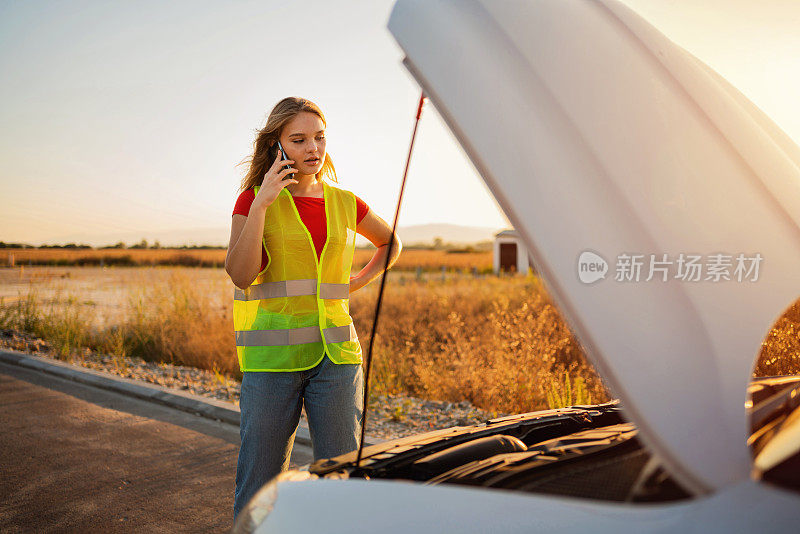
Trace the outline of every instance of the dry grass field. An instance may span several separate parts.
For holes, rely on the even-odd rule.
[[[413,273],[392,270],[389,277],[380,318],[371,377],[372,394],[405,394],[436,400],[468,400],[482,409],[510,413],[609,400],[610,396],[536,275],[508,277],[472,276],[456,273],[418,277]],[[28,332],[46,339],[65,360],[80,347],[209,369],[240,378],[233,342],[231,309],[233,286],[223,270],[180,267],[131,268],[117,267],[25,267],[0,269],[0,327]],[[764,340],[756,376],[800,373],[800,306],[794,304],[781,318]],[[351,295],[351,311],[366,355],[373,320],[378,281]]]
[[[12,256],[14,265],[21,266],[141,266],[149,267],[165,265],[184,266],[223,267],[227,249],[38,249],[34,248],[18,249],[0,249],[0,266],[12,266]],[[492,252],[451,252],[439,250],[405,249],[398,261],[392,268],[396,271],[421,269],[425,271],[439,270],[443,267],[452,271],[470,271],[474,268],[483,273],[492,270]],[[358,270],[364,266],[372,256],[374,248],[355,250],[353,270]]]

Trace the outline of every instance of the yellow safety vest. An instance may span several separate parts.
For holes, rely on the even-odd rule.
[[[241,371],[295,371],[313,368],[327,354],[335,364],[362,363],[362,352],[349,310],[349,281],[355,245],[356,227],[356,203],[354,194],[322,182],[328,239],[318,260],[311,235],[301,219],[289,190],[283,188],[276,199],[266,210],[263,241],[268,257],[267,266],[245,290],[235,289],[233,311],[236,346]]]

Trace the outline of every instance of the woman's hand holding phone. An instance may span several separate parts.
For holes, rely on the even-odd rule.
[[[286,178],[287,174],[299,172],[294,168],[287,165],[295,161],[289,159],[281,160],[282,153],[279,149],[276,159],[265,175],[258,192],[253,202],[252,207],[265,209],[274,202],[280,192],[286,185],[300,183],[295,178]]]

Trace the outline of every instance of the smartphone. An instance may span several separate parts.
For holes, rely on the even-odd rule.
[[[277,144],[281,154],[281,160],[283,160],[288,159],[282,146],[280,142],[278,140]],[[292,179],[294,175],[294,173],[288,173],[283,179],[283,180]],[[288,164],[284,165],[283,169],[287,169],[292,167]]]

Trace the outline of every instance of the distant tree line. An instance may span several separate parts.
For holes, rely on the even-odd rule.
[[[121,241],[115,244],[96,247],[85,244],[70,243],[66,244],[47,244],[36,246],[24,243],[6,243],[0,240],[0,249],[12,248],[21,249],[35,248],[42,249],[94,249],[98,250],[115,249],[142,249],[155,250],[159,249],[182,250],[205,250],[226,249],[227,245],[197,245],[163,246],[156,239],[151,245],[145,238],[137,243],[129,245]],[[485,252],[492,250],[493,241],[483,241],[467,245],[444,242],[442,238],[436,237],[433,242],[409,243],[404,243],[403,248],[409,250],[441,250],[451,253]],[[358,247],[364,249],[375,248],[370,244],[365,244]]]
[[[147,240],[143,239],[141,241],[129,246],[125,243],[121,241],[113,245],[108,245],[95,248],[99,250],[106,249],[151,249],[190,250],[205,249],[209,250],[218,249],[224,249],[228,247],[221,245],[187,245],[163,247],[157,239],[152,244],[148,244]],[[88,244],[78,244],[74,243],[62,244],[45,244],[37,246],[24,243],[7,243],[0,240],[0,249],[12,248],[19,249],[96,249]]]
[[[123,242],[119,242],[114,245],[99,247],[101,249],[110,249],[114,248],[119,249],[147,249],[154,250],[159,249],[182,250],[203,250],[226,249],[227,245],[192,245],[170,246],[162,246],[158,240],[155,241],[150,245],[146,239],[143,239],[139,242],[128,246]]]
[[[92,249],[91,245],[70,243],[62,245],[49,245],[47,244],[36,246],[24,243],[7,243],[0,241],[0,249],[10,248],[27,249],[76,249]]]

